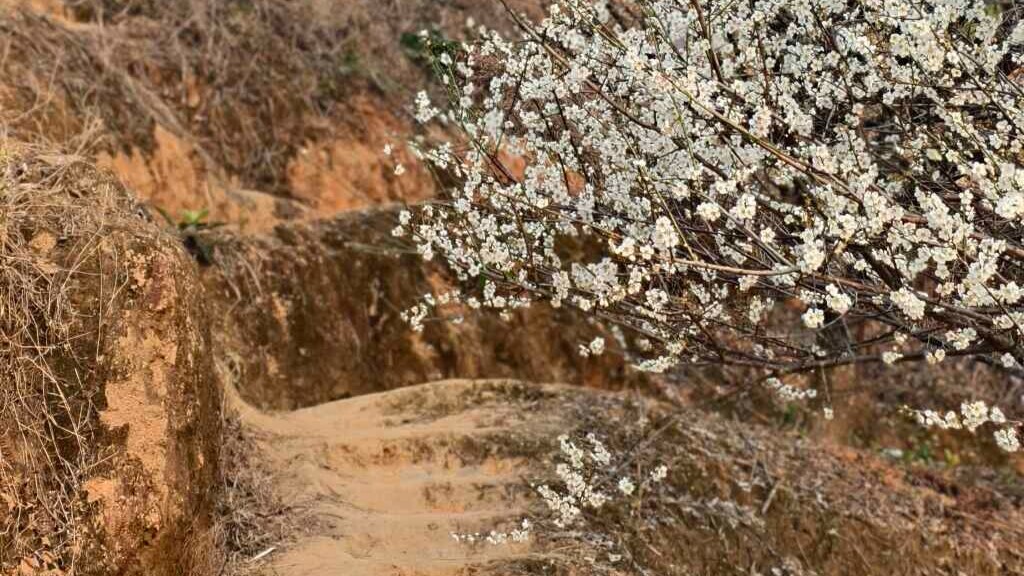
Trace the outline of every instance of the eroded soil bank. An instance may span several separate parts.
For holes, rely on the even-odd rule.
[[[509,32],[513,29],[497,2],[468,2],[343,0],[257,1],[43,0],[0,0],[0,122],[9,138],[72,150],[115,172],[144,201],[177,219],[186,210],[209,209],[209,219],[245,231],[267,231],[279,222],[333,214],[393,202],[413,202],[433,196],[437,185],[402,144],[416,133],[408,105],[420,88],[437,92],[414,36],[427,28],[451,39],[466,38],[469,22]],[[535,17],[541,14],[546,0],[514,0],[510,5]],[[387,144],[396,145],[390,158],[380,153]],[[394,174],[397,163],[407,168],[402,178]]]
[[[55,570],[88,574],[112,574],[142,570],[146,573],[171,574],[202,569],[203,555],[215,547],[213,510],[219,479],[220,394],[213,372],[209,327],[203,320],[203,292],[195,266],[177,238],[160,229],[132,196],[109,174],[99,172],[82,158],[2,141],[0,145],[0,363],[0,565],[7,571]]]
[[[610,389],[645,387],[648,379],[629,369],[621,354],[585,359],[577,353],[578,345],[602,334],[614,348],[614,337],[570,311],[538,307],[515,314],[509,321],[468,310],[450,310],[465,317],[460,323],[431,321],[422,333],[415,333],[399,315],[426,294],[448,292],[454,285],[444,269],[426,262],[389,236],[397,221],[395,209],[377,209],[344,214],[332,219],[277,227],[271,234],[256,236],[213,234],[202,237],[217,264],[203,269],[202,277],[210,299],[215,338],[232,356],[241,375],[240,393],[248,401],[265,408],[289,409],[446,378],[518,378],[539,382],[560,382]]]

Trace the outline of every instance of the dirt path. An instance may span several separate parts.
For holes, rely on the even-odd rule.
[[[471,544],[457,542],[450,533],[467,534],[514,527],[524,516],[528,489],[523,476],[537,470],[540,459],[535,457],[558,434],[559,418],[551,409],[553,402],[544,401],[545,411],[531,410],[531,397],[523,398],[521,385],[509,382],[448,381],[353,398],[282,414],[266,414],[233,399],[244,427],[254,436],[273,475],[275,487],[295,512],[301,532],[296,540],[267,556],[271,572],[282,575],[448,575],[509,560],[536,557],[529,543]],[[553,394],[556,388],[529,388],[529,394]]]

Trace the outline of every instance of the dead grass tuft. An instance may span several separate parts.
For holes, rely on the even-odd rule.
[[[98,150],[135,145],[143,148],[152,147],[154,111],[147,111],[144,105],[148,99],[137,83],[126,83],[127,75],[112,66],[107,53],[112,49],[133,49],[111,41],[101,34],[66,27],[50,18],[25,9],[14,9],[0,16],[0,68],[5,73],[0,88],[0,136],[71,151],[77,155],[91,155]]]
[[[221,462],[221,493],[215,513],[215,521],[218,545],[214,551],[221,564],[212,573],[237,576],[259,574],[260,565],[251,561],[269,548],[284,546],[301,528],[296,525],[296,517],[274,490],[272,473],[258,457],[260,452],[254,438],[241,424],[236,414],[225,408],[222,413]],[[236,382],[239,371],[232,367],[230,361],[218,363],[217,369],[223,382]]]

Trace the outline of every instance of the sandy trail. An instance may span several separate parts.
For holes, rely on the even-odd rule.
[[[270,572],[285,576],[310,574],[355,576],[464,574],[471,568],[496,567],[503,561],[539,556],[528,543],[466,545],[450,535],[511,528],[525,516],[529,490],[524,477],[537,470],[541,459],[536,457],[559,432],[560,419],[547,400],[545,410],[530,409],[537,399],[521,398],[522,387],[518,383],[489,381],[448,381],[353,398],[282,414],[268,414],[232,399],[244,427],[255,439],[272,473],[275,488],[292,508],[301,527],[297,540],[268,556]],[[556,388],[531,388],[553,392]]]

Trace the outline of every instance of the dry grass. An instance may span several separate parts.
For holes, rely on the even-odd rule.
[[[88,473],[104,456],[95,451],[98,429],[93,391],[88,388],[95,362],[95,331],[103,330],[103,304],[119,290],[116,279],[89,295],[93,307],[76,306],[83,284],[80,279],[95,273],[85,264],[92,260],[105,227],[104,210],[127,200],[117,196],[118,189],[88,176],[79,157],[47,154],[0,140],[0,366],[4,366],[0,379],[0,567],[7,568],[24,559],[32,566],[60,565],[71,568],[90,544],[82,539],[88,503],[83,500],[81,487]]]
[[[0,54],[8,54],[3,66],[17,88],[17,117],[4,119],[19,139],[42,136],[63,144],[74,137],[102,150],[152,150],[154,121],[195,148],[210,169],[224,169],[242,180],[244,187],[286,195],[287,165],[306,141],[327,134],[347,96],[372,84],[346,31],[316,14],[311,3],[283,3],[270,0],[236,1],[189,0],[180,2],[82,0],[66,2],[81,22],[69,27],[24,10],[0,19],[0,29],[7,37]]]
[[[127,142],[138,142],[141,147],[152,140],[152,118],[139,109],[138,96],[131,93],[130,88],[117,80],[117,71],[110,68],[100,49],[104,43],[101,38],[69,29],[51,19],[26,10],[14,10],[0,17],[0,65],[5,75],[0,85],[0,134],[9,138],[64,149],[80,155],[91,154],[101,148],[112,148]]]
[[[301,528],[296,525],[297,517],[274,490],[272,472],[258,459],[259,451],[255,440],[224,401],[221,428],[221,495],[215,512],[217,545],[211,556],[217,558],[219,565],[211,572],[236,576],[258,573],[260,565],[251,561],[268,548],[284,546]],[[234,386],[239,376],[236,363],[229,359],[217,363],[217,371],[226,388]]]
[[[573,574],[576,566],[586,563],[588,574],[784,574],[790,576],[820,574],[902,574],[921,573],[1018,574],[1024,567],[1024,559],[1018,551],[1021,532],[1019,503],[1006,495],[953,480],[926,481],[927,476],[845,448],[825,446],[760,426],[723,419],[692,409],[671,409],[639,399],[635,404],[607,396],[590,398],[576,409],[571,420],[579,425],[573,437],[594,431],[620,459],[597,487],[615,494],[615,481],[622,475],[643,479],[656,466],[665,463],[670,471],[666,480],[655,486],[640,487],[632,498],[621,498],[597,511],[586,511],[583,524],[562,531],[546,523],[540,506],[536,534],[542,543],[573,558],[563,565],[553,567],[525,563],[501,574]]]
[[[446,36],[459,37],[468,16],[495,28],[509,30],[510,23],[496,3],[438,3],[432,0],[366,0],[281,2],[277,0],[64,0],[72,22],[57,22],[22,8],[0,16],[0,123],[18,140],[44,140],[82,150],[153,152],[155,123],[191,146],[211,171],[225,171],[241,187],[287,196],[290,192],[288,167],[309,143],[365,133],[367,126],[359,101],[371,101],[401,122],[409,120],[408,108],[415,92],[430,85],[430,75],[402,44],[402,35],[430,27],[444,28]],[[512,5],[538,15],[544,0],[517,0]]]
[[[184,252],[152,225],[151,218],[112,176],[98,171],[82,158],[0,140],[0,367],[0,573],[22,568],[61,574],[153,573],[158,574],[210,573],[221,552],[216,531],[210,532],[211,511],[219,492],[217,399],[203,331],[193,325],[200,301]],[[151,408],[134,413],[168,415],[165,427],[156,419],[126,425],[113,416],[137,405],[140,397]],[[162,370],[171,375],[162,388],[152,384]]]

